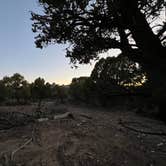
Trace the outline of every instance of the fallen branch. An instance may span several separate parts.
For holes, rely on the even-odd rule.
[[[4,112],[0,113],[0,130],[6,130],[19,126],[25,125],[31,122],[34,122],[35,121],[35,117],[31,115],[19,112]]]
[[[15,159],[14,158],[14,156],[15,154],[26,146],[34,140],[31,138],[28,140],[22,145],[15,150],[11,153],[11,160]]]
[[[58,115],[54,115],[53,118],[54,120],[63,119],[67,119],[65,118],[70,119],[74,119],[74,117],[72,113],[66,112],[66,113]],[[47,118],[41,118],[37,119],[38,122],[42,122],[47,121],[50,119],[46,117]]]
[[[140,130],[130,126],[126,125],[125,122],[124,122],[121,120],[119,120],[119,124],[123,127],[135,132],[144,134],[153,135],[162,136],[166,136],[166,133],[164,132],[152,132]]]
[[[55,115],[53,119],[55,120],[60,119],[66,119],[64,118],[74,119],[74,117],[72,113],[68,112],[65,113],[60,115]]]
[[[34,124],[32,131],[31,135],[32,134],[31,138],[30,138],[22,145],[13,151],[11,153],[11,161],[14,161],[14,156],[17,152],[21,150],[26,146],[32,142],[36,142],[37,141],[36,136],[37,132],[36,134],[36,126]],[[38,144],[39,144],[39,143],[38,142]]]
[[[15,150],[9,154],[5,153],[2,153],[0,156],[0,165],[5,166],[15,166],[16,164],[14,160],[14,155],[19,151],[29,144],[31,141],[32,143],[32,138],[28,140],[22,145]]]

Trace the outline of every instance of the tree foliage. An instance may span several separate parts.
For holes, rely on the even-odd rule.
[[[145,63],[150,62],[149,58],[156,53],[162,57],[163,51],[160,40],[165,29],[165,22],[161,29],[159,34],[154,35],[146,19],[151,20],[156,19],[160,14],[164,7],[164,0],[125,0],[127,1],[119,0],[84,0],[80,1],[74,0],[62,0],[64,1],[57,0],[53,1],[49,0],[39,0],[39,2],[42,6],[44,10],[44,14],[43,15],[32,13],[33,27],[33,31],[39,33],[36,37],[36,46],[40,48],[51,43],[64,43],[68,42],[72,44],[71,48],[67,50],[67,57],[69,57],[73,63],[79,62],[80,63],[89,63],[90,60],[98,58],[98,53],[113,48],[118,48],[127,53],[127,56],[137,61],[140,61]],[[135,49],[132,48],[133,43],[128,42],[131,37],[134,41]]]
[[[70,45],[66,52],[66,56],[70,58],[71,62],[75,64],[89,63],[91,60],[95,60],[99,58],[99,53],[104,52],[110,49],[120,49],[124,55],[128,57],[130,61],[139,63],[146,73],[152,95],[157,93],[159,87],[164,87],[165,81],[166,66],[165,68],[166,59],[165,55],[166,51],[165,42],[166,44],[166,23],[164,19],[163,13],[165,9],[165,4],[164,0],[90,0],[84,0],[80,1],[76,0],[37,0],[43,8],[43,14],[32,13],[32,18],[33,22],[32,29],[37,34],[35,41],[37,47],[42,48],[50,44],[61,43],[69,43]],[[162,20],[160,24],[157,23],[160,17]],[[163,98],[163,103],[165,103],[165,99]]]
[[[6,100],[8,96],[8,92],[7,88],[4,84],[2,80],[0,82],[0,102],[2,102]]]
[[[90,86],[86,86],[86,81],[90,78],[86,77],[80,77],[78,78],[73,78],[71,83],[70,86],[70,93],[72,100],[84,102],[88,101],[87,100],[87,92],[90,93],[92,92],[90,90],[86,91],[86,87],[87,88]]]
[[[16,73],[9,79],[11,80],[9,80],[12,91],[12,95],[14,99],[15,98],[17,101],[18,102],[19,102],[21,97],[23,94],[22,94],[25,88],[24,86],[26,86],[26,82],[23,76],[18,73]]]
[[[42,100],[44,97],[45,99],[46,93],[45,80],[44,79],[39,77],[40,78],[35,79],[34,83],[32,83],[31,88],[31,92],[34,97],[40,100]]]
[[[105,59],[103,58],[98,61],[100,62],[97,62],[92,72],[91,77],[96,83],[99,81],[104,81],[102,82],[107,83],[108,81],[108,85],[111,84],[109,85],[121,86],[125,88],[129,87],[129,88],[133,87],[140,86],[146,81],[146,75],[141,68],[142,67],[138,64],[128,59],[129,58],[121,55],[117,56],[119,57],[109,57]]]
[[[56,95],[55,93],[56,97],[56,98],[58,101],[59,102],[62,104],[64,104],[68,97],[68,87],[63,85],[62,86],[56,85],[55,89],[56,91]]]
[[[124,96],[128,97],[131,96],[139,95],[144,95],[142,92],[143,87],[146,82],[146,75],[142,69],[141,66],[134,62],[129,60],[127,57],[120,55],[117,57],[109,57],[105,59],[103,58],[99,60],[96,64],[92,72],[90,77],[84,77],[74,78],[70,86],[70,94],[73,100],[76,101],[92,104],[96,104],[105,106],[109,103],[111,103]]]
[[[23,76],[18,73],[14,73],[16,74],[12,74],[14,75],[10,77],[6,76],[1,80],[1,90],[3,91],[2,94],[7,97],[4,98],[8,99],[12,99],[17,100],[18,103],[22,101],[19,100],[24,100],[25,103],[30,97],[30,90],[28,82],[25,80]]]
[[[54,84],[56,83],[51,84],[48,82],[45,83],[45,80],[42,78],[36,78],[34,82],[30,83],[26,80],[25,80],[24,76],[23,76],[18,73],[16,73],[11,76],[12,77],[6,76],[2,78],[4,79],[0,80],[0,102],[2,103],[19,104],[24,104],[28,103],[32,101],[36,102],[38,101],[40,102],[45,99],[51,99],[58,100],[66,95],[67,95],[65,90],[65,95],[63,92],[62,94],[64,88],[58,85]],[[58,89],[60,87],[61,87],[61,95]]]

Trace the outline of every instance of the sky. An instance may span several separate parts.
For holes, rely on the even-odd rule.
[[[30,11],[40,12],[41,10],[36,0],[2,0],[0,7],[0,80],[5,76],[10,76],[15,73],[19,73],[24,76],[26,80],[30,82],[34,81],[34,79],[40,76],[49,82],[54,82],[58,84],[69,84],[74,77],[89,76],[95,64],[89,65],[81,65],[76,69],[71,68],[70,60],[67,58],[65,58],[65,51],[66,45],[52,45],[45,48],[41,50],[35,47],[34,40],[35,34],[32,32],[31,27],[32,21],[30,20],[31,16]]]

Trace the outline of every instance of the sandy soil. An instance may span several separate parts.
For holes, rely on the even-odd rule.
[[[12,161],[17,166],[166,166],[166,136],[160,136],[138,133],[140,132],[135,132],[124,127],[119,123],[121,120],[129,126],[136,128],[136,129],[151,132],[166,132],[166,127],[162,122],[139,116],[122,108],[118,107],[107,110],[69,105],[57,106],[52,103],[48,103],[43,107],[43,111],[49,112],[53,112],[56,114],[67,112],[71,112],[75,118],[68,118],[44,121],[42,122],[29,123],[28,125],[20,127],[15,127],[8,130],[0,130],[0,166],[5,166]],[[31,114],[35,110],[35,106],[16,106],[14,107],[0,107],[0,113],[5,111],[10,112],[22,112]],[[17,151],[22,145],[24,147]]]

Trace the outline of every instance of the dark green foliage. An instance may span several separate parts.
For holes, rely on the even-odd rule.
[[[48,82],[46,82],[45,85],[45,89],[46,91],[45,96],[49,98],[50,97],[51,99],[53,95],[52,94],[52,85]]]
[[[7,95],[7,99],[11,99],[13,96],[13,91],[11,85],[12,85],[11,81],[11,77],[5,76],[5,78],[4,76],[2,80],[1,80],[3,85],[6,90]]]
[[[14,101],[15,100],[18,102],[16,103],[21,103],[24,102],[25,104],[30,97],[30,90],[28,82],[25,80],[23,76],[17,73],[16,72],[13,76],[9,77],[4,77],[1,81],[1,85],[3,92],[3,93],[6,97],[5,98],[6,100],[9,99]]]
[[[152,32],[145,18],[151,19],[155,19],[159,16],[161,11],[164,7],[164,0],[126,0],[125,2],[122,0],[115,0],[111,1],[107,0],[95,0],[97,1],[89,0],[82,1],[74,0],[62,0],[64,1],[57,0],[53,1],[47,0],[38,0],[44,10],[44,14],[43,15],[32,13],[33,27],[34,32],[38,33],[38,36],[36,36],[36,46],[40,48],[47,45],[51,43],[64,43],[68,42],[72,44],[72,49],[67,49],[67,57],[69,57],[73,63],[79,62],[80,63],[89,63],[90,60],[98,58],[98,52],[107,50],[113,48],[117,48],[121,49],[124,53],[127,52],[132,55],[133,51],[138,53],[144,54],[144,56],[150,56],[158,51],[162,49],[160,41],[157,38]],[[128,41],[128,36],[132,37],[136,43],[136,47],[140,50],[138,51],[134,50],[132,47]],[[139,55],[135,57],[129,57],[131,58],[140,61],[146,62],[145,58],[143,58]],[[126,34],[126,30],[130,31],[130,35]],[[162,36],[162,32],[158,37]],[[142,26],[143,28],[139,27]]]
[[[92,72],[91,77],[95,82],[102,81],[109,85],[123,87],[127,88],[128,87],[132,88],[130,87],[137,86],[143,84],[144,81],[145,83],[146,76],[141,67],[139,64],[132,61],[127,57],[120,55],[117,57],[109,57],[105,59],[103,58],[97,62]]]
[[[24,94],[25,96],[27,95],[26,92],[25,87],[26,89],[27,84],[23,76],[17,73],[15,73],[10,79],[10,86],[12,90],[12,97],[17,100],[18,104],[20,101],[20,100]]]
[[[159,106],[159,112],[158,117],[166,122],[166,112],[165,108],[166,110],[165,104],[166,106],[166,81],[165,84],[161,85],[163,86],[158,87],[158,89],[154,91],[153,90],[151,102]]]
[[[56,83],[51,84],[47,82],[46,84],[45,81],[43,78],[38,78],[33,82],[31,84],[26,81],[23,76],[17,73],[14,74],[14,75],[10,77],[6,76],[1,80],[0,81],[0,103],[5,104],[26,104],[31,102],[32,101],[37,102],[37,100],[40,106],[42,100],[49,99],[51,99],[65,101],[67,97],[67,91],[65,87],[54,84]]]
[[[81,77],[79,78],[74,78],[72,79],[72,83],[70,85],[70,93],[72,100],[86,102],[88,100],[86,94],[90,91],[85,88],[89,88],[90,87],[85,85],[87,84],[87,80],[90,78],[86,77]]]
[[[23,85],[20,91],[20,98],[21,98],[23,103],[25,104],[29,102],[31,98],[31,92],[30,85],[26,80],[25,82],[24,80]]]
[[[2,80],[0,82],[0,103],[3,102],[7,99],[8,95],[8,90],[6,86],[4,84]]]
[[[143,85],[146,81],[146,75],[143,70],[142,70],[140,65],[131,61],[126,57],[121,55],[117,56],[119,57],[109,57],[105,59],[103,58],[97,63],[96,64],[92,72],[91,77],[92,80],[95,85],[97,93],[98,93],[99,99],[103,106],[108,104],[106,103],[113,102],[113,98],[121,97],[125,96],[127,97],[131,96],[136,95],[138,87],[141,86],[143,87]]]
[[[66,86],[62,86],[56,85],[55,89],[56,91],[55,90],[56,94],[56,98],[58,101],[59,102],[63,104],[63,102],[64,104],[68,97],[68,87]]]
[[[140,64],[145,72],[146,72],[149,85],[149,90],[154,97],[156,95],[159,87],[163,87],[164,89],[166,68],[165,66],[166,60],[165,53],[166,55],[165,38],[164,33],[166,29],[165,19],[158,30],[153,29],[150,23],[159,18],[161,13],[165,8],[165,4],[164,0],[111,0],[85,0],[81,1],[75,0],[38,0],[44,10],[44,14],[40,15],[41,14],[32,13],[33,26],[32,30],[37,34],[35,41],[37,47],[42,48],[52,43],[68,43],[72,45],[67,51],[66,56],[69,57],[72,63],[88,63],[92,60],[95,60],[99,58],[99,53],[107,51],[107,50],[116,48],[121,50],[123,54],[128,57],[130,61],[136,62]],[[118,85],[127,83],[131,81],[127,79],[129,72],[121,78],[126,82],[122,82],[116,79]],[[106,86],[110,77],[106,74],[109,77],[102,76],[106,81]],[[139,77],[131,77],[133,82],[140,79]],[[115,79],[110,81],[115,82]],[[165,89],[160,91],[165,91]]]
[[[31,89],[32,97],[33,95],[35,99],[36,98],[40,100],[44,99],[46,96],[46,91],[45,80],[39,77],[40,78],[38,78],[34,81],[35,82],[31,84]]]
[[[141,95],[143,87],[146,81],[146,75],[141,68],[141,66],[131,61],[126,57],[119,55],[117,58],[113,57],[109,57],[105,59],[103,58],[97,63],[96,64],[92,72],[90,77],[86,77],[74,78],[70,86],[70,94],[73,100],[76,101],[83,102],[91,104],[96,104],[105,106],[109,103],[113,103],[114,101],[119,100],[119,98],[124,96],[127,97],[135,95]]]

